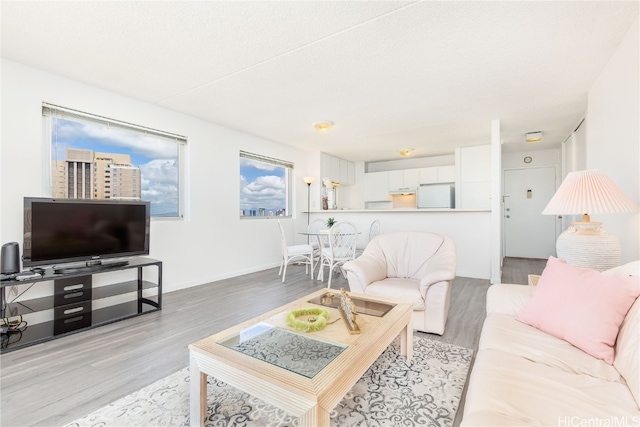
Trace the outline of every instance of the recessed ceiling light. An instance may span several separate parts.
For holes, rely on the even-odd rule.
[[[411,155],[414,150],[414,148],[404,148],[399,150],[399,154],[405,157]]]
[[[334,124],[333,122],[329,121],[321,121],[313,124],[314,128],[318,131],[321,132],[325,132],[331,129]]]
[[[540,142],[542,138],[542,133],[541,131],[537,131],[535,132],[530,132],[526,134],[526,142],[529,143]]]

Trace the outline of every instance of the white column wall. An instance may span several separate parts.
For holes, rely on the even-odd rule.
[[[490,252],[491,266],[491,277],[490,279],[492,284],[501,283],[502,269],[501,271],[503,255],[502,249],[503,231],[502,225],[503,207],[502,197],[503,193],[502,154],[502,144],[500,120],[491,120],[491,202],[491,248]]]
[[[639,23],[638,18],[590,89],[588,95],[588,109],[586,119],[586,159],[587,169],[599,169],[604,171],[636,204],[640,204],[640,108]],[[619,239],[621,244],[621,263],[629,262],[640,258],[640,217],[638,211],[633,213],[593,214],[592,221],[603,221],[605,228]]]

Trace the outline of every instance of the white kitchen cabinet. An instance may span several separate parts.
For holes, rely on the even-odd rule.
[[[330,162],[331,166],[330,171],[330,178],[335,182],[340,182],[340,159],[336,157],[331,156]]]
[[[388,185],[389,173],[385,171],[386,172],[373,172],[364,174],[364,202],[372,202],[389,201],[389,187]]]
[[[332,180],[336,180],[330,175],[336,173],[332,171],[332,159],[333,157],[325,153],[321,153],[320,166],[320,180],[328,178]],[[338,173],[339,175],[339,170]]]
[[[328,178],[332,181],[339,182],[340,178],[340,159],[325,153],[321,153],[321,163],[320,167],[321,175],[320,179]]]
[[[456,207],[467,209],[489,209],[491,198],[491,145],[484,145],[482,146],[460,147],[456,149],[456,163],[460,170],[460,180],[456,184]]]
[[[415,190],[418,186],[419,180],[418,175],[419,177],[418,169],[406,169],[404,170],[396,170],[388,172],[388,189],[392,191]]]
[[[484,145],[482,146],[478,146],[464,147],[460,148],[460,162],[461,180],[464,182],[476,182],[491,181],[491,145]]]
[[[418,169],[406,169],[408,170],[404,170],[404,187],[412,189],[416,189],[418,185]]]
[[[348,180],[348,163],[347,161],[343,159],[339,159],[339,171],[340,169],[339,178],[339,182],[343,185],[349,185]]]
[[[426,167],[418,169],[419,181],[419,185],[426,184],[432,184],[438,182],[438,172],[437,167]]]
[[[398,190],[404,186],[404,172],[401,170],[394,170],[388,172],[388,189],[393,191],[394,190]]]
[[[447,183],[454,182],[455,180],[456,168],[454,164],[449,166],[441,166],[437,167],[437,183]]]
[[[347,176],[349,185],[355,185],[356,183],[356,167],[354,162],[348,162]]]
[[[340,178],[339,182],[343,185],[351,185],[355,184],[355,163],[343,159],[339,159],[340,165]]]
[[[454,164],[449,166],[426,167],[418,169],[418,181],[419,185],[425,184],[442,183],[449,183],[455,181],[455,168]]]
[[[334,182],[338,182],[342,185],[351,185],[355,184],[355,163],[329,155],[325,153],[321,153],[320,172],[321,170],[321,179],[328,178]]]

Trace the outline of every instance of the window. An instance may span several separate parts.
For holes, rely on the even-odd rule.
[[[291,180],[293,169],[293,163],[240,151],[240,216],[244,218],[257,217],[290,216]]]
[[[43,104],[44,138],[51,155],[51,185],[52,197],[132,200],[130,199],[151,201],[151,216],[156,217],[182,217],[184,196],[182,162],[184,147],[186,143],[185,137],[48,104]],[[115,194],[110,194],[109,187],[113,172],[113,182],[129,184],[126,188],[139,188],[140,192],[124,189]]]

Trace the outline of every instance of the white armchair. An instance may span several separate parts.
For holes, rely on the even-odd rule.
[[[412,319],[413,329],[442,335],[445,328],[450,302],[450,287],[456,271],[456,253],[455,244],[450,237],[434,233],[422,232],[396,232],[380,235],[371,241],[360,257],[343,265],[351,291],[364,294],[412,302],[414,311]]]

